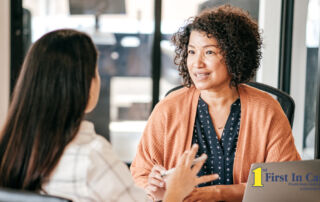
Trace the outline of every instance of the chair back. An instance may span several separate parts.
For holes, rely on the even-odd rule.
[[[250,82],[246,84],[249,85],[253,87],[266,92],[276,97],[281,106],[289,121],[292,128],[294,117],[295,104],[293,98],[288,94],[278,89],[268,85],[257,82]],[[179,89],[185,87],[182,85],[175,87],[168,91],[165,96],[166,96],[172,92]]]
[[[0,188],[0,202],[72,202],[71,200],[59,197],[52,196],[48,195],[43,195],[38,193],[21,190],[18,190],[6,188]]]
[[[289,121],[292,128],[294,117],[295,104],[293,98],[288,94],[278,89],[268,85],[262,83],[254,82],[252,82],[246,83],[251,86],[266,92],[276,97],[281,106]]]

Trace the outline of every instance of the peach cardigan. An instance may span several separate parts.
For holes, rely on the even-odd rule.
[[[241,117],[239,134],[234,162],[233,173],[233,178],[234,184],[246,183],[249,173],[250,167],[252,163],[261,162],[289,161],[301,160],[295,146],[290,125],[279,103],[268,94],[264,92],[244,84],[238,86],[241,104]],[[183,88],[172,93],[157,104],[150,116],[142,137],[138,146],[137,153],[131,167],[131,172],[137,185],[143,188],[147,185],[148,176],[153,166],[159,164],[168,169],[175,167],[179,157],[185,150],[190,149],[192,139],[197,107],[198,99],[200,95],[200,91],[193,87],[189,88]]]

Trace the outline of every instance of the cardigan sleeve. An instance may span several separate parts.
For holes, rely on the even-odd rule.
[[[268,143],[266,148],[267,152],[265,162],[271,162],[290,161],[301,160],[301,158],[295,146],[291,128],[289,122],[285,116],[284,113],[277,113],[275,118],[273,119],[268,136]]]
[[[130,169],[134,180],[137,185],[142,188],[146,188],[148,181],[148,176],[152,169],[154,165],[163,165],[163,155],[164,149],[163,149],[165,134],[165,117],[161,108],[158,103],[154,109],[150,116],[137,149],[137,152]]]

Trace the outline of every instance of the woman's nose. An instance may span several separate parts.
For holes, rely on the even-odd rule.
[[[198,54],[194,56],[194,59],[193,66],[197,68],[203,68],[204,67],[204,63],[202,54]]]

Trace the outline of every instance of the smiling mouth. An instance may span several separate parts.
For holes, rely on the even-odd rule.
[[[198,80],[202,80],[208,78],[208,77],[210,73],[196,73],[194,74],[196,79]]]

